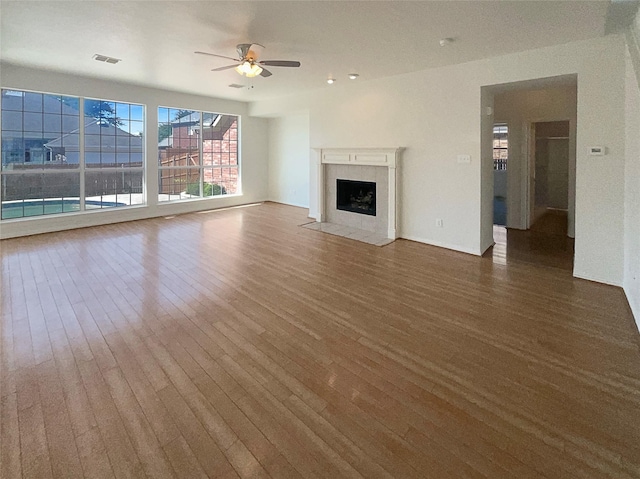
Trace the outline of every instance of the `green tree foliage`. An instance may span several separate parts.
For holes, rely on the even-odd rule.
[[[123,121],[117,116],[114,107],[108,102],[98,100],[86,99],[84,101],[85,110],[84,115],[90,117],[106,122],[110,125],[118,127],[123,125]],[[61,96],[62,103],[78,111],[78,102],[77,98]]]
[[[163,123],[159,125],[158,138],[158,142],[161,142],[172,135],[172,128],[171,123]],[[179,110],[175,113],[173,121],[183,118],[190,115],[195,112],[189,110]]]
[[[175,120],[177,120],[185,117],[190,115],[195,112],[194,111],[188,110],[178,110],[178,111],[175,115]]]
[[[97,100],[86,99],[84,104],[85,106],[85,116],[89,116],[116,127],[122,126],[123,124],[122,120],[116,116],[115,110],[112,105],[108,102]]]
[[[166,123],[164,124],[160,124],[158,128],[158,140],[159,144],[161,142],[172,135],[172,128],[171,124]]]
[[[226,194],[226,189],[222,186],[218,184],[204,183],[203,197],[223,195]],[[199,185],[193,183],[188,185],[186,192],[187,193],[193,196],[200,196]]]

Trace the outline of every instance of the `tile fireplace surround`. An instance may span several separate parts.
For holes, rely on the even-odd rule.
[[[315,221],[327,226],[315,228],[326,232],[341,231],[342,233],[334,233],[355,239],[368,238],[370,243],[381,243],[376,238],[394,241],[398,236],[397,222],[398,210],[397,171],[401,148],[325,148],[317,150],[317,170],[318,214]],[[371,216],[336,209],[336,179],[372,182],[376,182],[376,216]]]

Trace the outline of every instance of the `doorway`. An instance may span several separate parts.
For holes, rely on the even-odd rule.
[[[532,169],[534,173],[530,177],[531,189],[533,193],[531,200],[531,213],[529,227],[533,226],[542,216],[547,215],[551,212],[562,213],[567,217],[569,202],[569,121],[553,121],[551,122],[538,122],[532,123],[531,130],[534,138],[533,151],[529,153],[529,158],[533,159]],[[564,230],[568,231],[569,227],[565,226]]]
[[[528,186],[528,203],[525,208],[529,212],[525,217],[526,230],[510,229],[494,220],[494,254],[497,254],[496,261],[521,261],[559,268],[571,271],[573,267],[574,241],[568,234],[568,221],[570,170],[570,121],[532,122],[529,127],[530,137],[528,143],[530,150],[527,156],[529,163],[525,169],[526,179]]]
[[[493,127],[493,142],[492,146],[493,158],[494,190],[493,199],[493,224],[506,227],[507,223],[507,197],[508,191],[507,187],[508,147],[508,124],[495,124]]]
[[[492,200],[492,215],[483,215],[483,223],[492,222],[493,246],[488,252],[495,262],[506,264],[513,261],[522,261],[572,271],[574,254],[573,223],[575,207],[575,151],[577,111],[577,76],[567,76],[486,87],[483,93],[483,100],[487,105],[488,119],[483,121],[483,151],[488,157],[492,152],[492,163],[484,163],[485,178],[489,178],[487,169],[492,169],[490,191],[483,190],[483,198]],[[501,145],[507,149],[500,151]],[[483,225],[483,235],[487,232]]]

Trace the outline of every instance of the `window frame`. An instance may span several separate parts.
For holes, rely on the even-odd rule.
[[[160,110],[190,111],[191,114],[199,113],[199,119],[197,127],[190,127],[198,137],[197,149],[198,159],[198,165],[166,166],[161,166],[160,149],[158,148],[157,169],[158,194],[157,199],[158,205],[166,205],[178,202],[185,202],[242,196],[241,180],[242,176],[241,163],[241,115],[237,114],[209,111],[202,109],[195,110],[163,105],[157,105],[157,130],[159,134],[161,124],[171,124],[173,120],[167,117],[167,121],[161,121]],[[236,145],[236,165],[204,165],[205,154],[204,147],[204,135],[200,134],[203,130],[203,122],[206,114],[235,118],[236,139],[232,140]],[[162,194],[162,175],[162,171],[181,171],[198,171],[199,196],[189,194],[188,197],[171,198],[175,193]],[[218,169],[222,172],[224,168],[232,168],[236,170],[236,191],[233,193],[215,194],[207,196],[203,195],[205,186],[204,173],[207,169]],[[167,195],[167,199],[162,199],[162,195]]]
[[[148,204],[147,190],[146,186],[147,168],[146,143],[147,131],[146,110],[147,106],[145,104],[89,97],[79,97],[82,104],[84,123],[81,137],[82,141],[82,160],[83,166],[82,191],[83,197],[80,204],[84,203],[84,207],[81,211],[109,210],[113,208],[126,208],[144,206]],[[141,119],[142,126],[141,137],[141,165],[134,167],[130,166],[126,167],[122,166],[118,167],[116,161],[114,166],[87,167],[86,135],[85,128],[87,127],[85,109],[87,100],[92,101],[98,101],[102,103],[111,103],[115,104],[115,118],[118,118],[117,113],[117,108],[118,104],[127,104],[130,112],[131,106],[138,106],[142,108]],[[102,206],[105,202],[103,197],[108,195],[100,195],[100,206],[95,208],[87,208],[86,205],[87,198],[86,185],[87,178],[90,172],[96,173],[100,172],[109,173],[122,173],[123,178],[126,173],[141,172],[141,183],[140,187],[141,191],[141,202],[122,206]],[[115,149],[114,158],[117,158],[117,140],[118,134],[114,135],[115,143]],[[139,121],[137,120],[131,120],[131,112],[127,121]],[[102,154],[102,140],[100,143],[100,154]],[[115,193],[117,203],[119,194]],[[130,200],[133,193],[129,193]],[[99,124],[103,119],[98,119]]]
[[[78,143],[78,163],[73,167],[63,169],[57,168],[47,168],[47,163],[52,159],[44,158],[42,169],[22,170],[5,169],[4,165],[0,166],[0,188],[6,188],[4,179],[9,177],[28,174],[49,175],[62,174],[77,175],[79,185],[78,196],[69,197],[65,196],[33,199],[33,201],[42,200],[43,214],[24,215],[24,202],[31,198],[23,198],[15,202],[21,201],[23,205],[23,215],[16,217],[4,217],[0,213],[0,222],[16,222],[68,215],[81,215],[93,213],[97,211],[106,211],[123,208],[128,209],[148,205],[148,190],[146,182],[147,174],[147,153],[146,149],[147,125],[147,104],[95,98],[88,96],[74,95],[63,93],[49,92],[2,86],[0,92],[13,91],[22,93],[23,99],[21,110],[8,110],[0,105],[0,112],[11,111],[20,111],[24,117],[25,112],[46,114],[44,103],[41,112],[34,112],[25,109],[24,100],[28,94],[44,95],[69,98],[78,102],[78,123],[77,127]],[[122,172],[142,172],[141,187],[141,203],[95,208],[86,208],[86,172],[94,169],[86,167],[85,142],[85,118],[85,100],[94,100],[120,104],[136,105],[142,108],[142,136],[141,151],[142,165],[138,167],[118,168],[111,168],[107,171]],[[64,202],[61,211],[46,214],[45,207],[47,201],[61,201],[70,199],[77,200],[80,208],[64,211]],[[21,131],[23,139],[25,130],[23,117]],[[0,196],[0,211],[5,202]],[[0,133],[5,133],[4,125],[1,126]],[[62,137],[66,134],[61,131]],[[61,117],[66,116],[61,112]],[[94,171],[100,171],[97,167]],[[28,162],[23,160],[23,164]],[[61,126],[61,130],[65,127]]]

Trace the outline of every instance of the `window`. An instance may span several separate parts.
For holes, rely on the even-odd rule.
[[[2,144],[0,181],[2,208],[1,218],[6,219],[75,211],[79,210],[80,174],[78,144],[80,115],[78,98],[64,96],[3,89],[1,98],[2,120]]]
[[[235,194],[239,192],[238,147],[238,117],[217,113],[159,107],[158,112],[159,201],[170,201]]]
[[[84,135],[85,163],[85,204],[87,209],[105,208],[139,204],[144,203],[143,192],[144,151],[143,144],[144,123],[142,105],[114,102],[102,100],[84,99],[85,121]]]
[[[143,203],[143,106],[139,105],[25,91],[3,89],[1,102],[2,118],[2,154],[0,176],[2,219],[18,218]],[[81,135],[80,120],[83,116],[84,135]]]
[[[508,126],[504,124],[498,124],[493,126],[493,150],[494,170],[507,170],[508,150]]]

